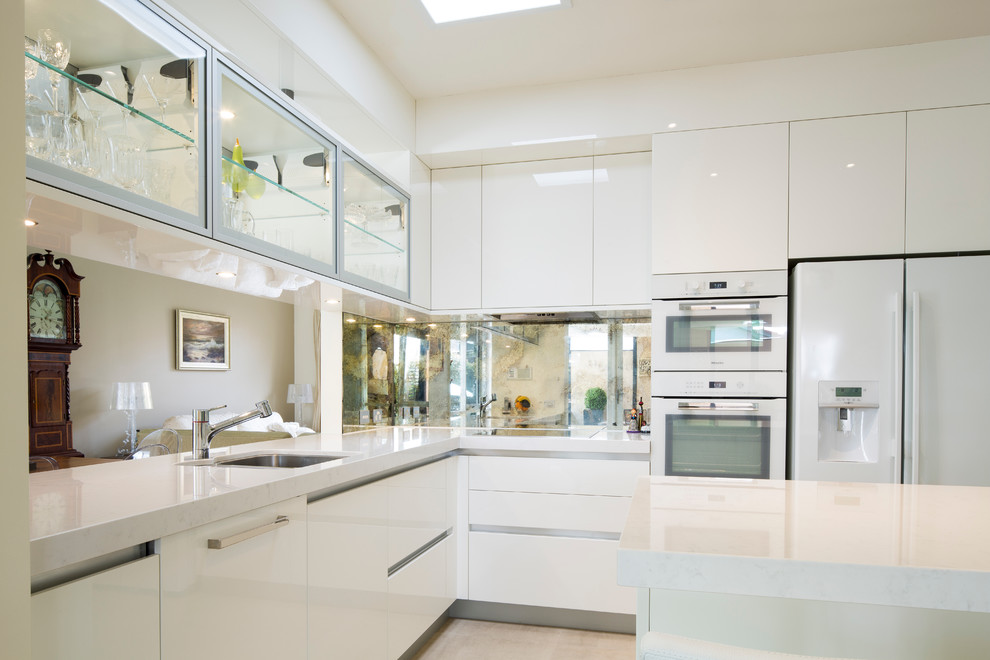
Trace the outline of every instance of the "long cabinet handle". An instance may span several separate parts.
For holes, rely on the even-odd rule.
[[[739,410],[754,411],[759,409],[759,404],[754,402],[753,403],[715,402],[690,402],[682,401],[678,403],[678,409],[697,410]]]
[[[893,336],[896,338],[893,350],[893,370],[891,384],[901,383],[902,391],[899,400],[903,401],[903,380],[904,332],[904,298],[902,292],[897,292],[895,301],[894,324]],[[902,464],[903,464],[902,432],[903,416],[895,410],[894,421],[894,431],[891,440],[892,451],[891,458],[891,483],[902,483],[904,479]]]
[[[217,550],[226,548],[246,540],[274,531],[283,526],[288,524],[290,520],[287,516],[279,515],[274,522],[218,539],[208,539],[207,544],[208,549],[213,549]]]
[[[912,362],[912,370],[911,377],[912,381],[911,418],[912,483],[916,484],[920,483],[920,371],[920,331],[921,327],[920,314],[920,295],[916,290],[912,295],[913,314],[912,319],[912,344],[911,348]]]
[[[760,301],[753,301],[751,302],[717,303],[694,303],[686,302],[678,304],[680,311],[739,310],[755,310],[760,308]]]

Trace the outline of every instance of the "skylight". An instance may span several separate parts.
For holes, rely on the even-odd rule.
[[[457,21],[542,8],[565,6],[569,6],[569,0],[421,0],[434,22],[438,24]]]

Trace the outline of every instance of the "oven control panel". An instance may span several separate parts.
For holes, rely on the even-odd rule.
[[[787,270],[777,271],[752,271],[659,275],[653,276],[653,299],[681,299],[702,298],[780,296],[787,295]]]
[[[728,397],[786,397],[786,374],[782,372],[654,372],[652,382],[652,395],[663,397]]]

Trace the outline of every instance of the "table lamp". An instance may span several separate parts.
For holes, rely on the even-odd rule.
[[[311,384],[289,384],[287,394],[287,403],[291,403],[295,404],[294,415],[294,421],[301,424],[302,412],[302,404],[309,403],[313,403],[313,388]]]
[[[133,452],[136,448],[136,424],[135,415],[137,410],[153,409],[152,400],[149,382],[117,382],[112,384],[110,406],[110,410],[122,410],[126,412],[128,421],[127,440],[129,451]]]

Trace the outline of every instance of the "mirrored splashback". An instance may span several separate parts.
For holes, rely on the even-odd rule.
[[[651,340],[650,323],[614,320],[591,323],[569,323],[518,325],[483,322],[390,324],[345,314],[343,333],[344,430],[353,430],[370,425],[412,424],[438,426],[556,428],[589,425],[621,428],[628,420],[629,411],[641,398],[649,421]]]

